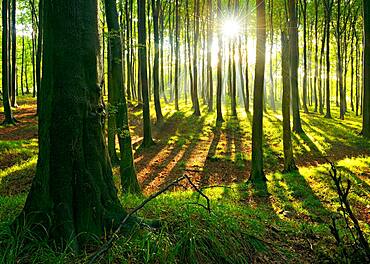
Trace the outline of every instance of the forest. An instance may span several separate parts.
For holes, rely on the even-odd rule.
[[[332,263],[370,263],[370,0],[57,0],[2,0],[1,10],[0,169],[0,263]]]

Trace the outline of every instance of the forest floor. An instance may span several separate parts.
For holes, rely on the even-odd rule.
[[[331,217],[338,214],[338,201],[334,185],[328,173],[327,159],[336,163],[342,176],[351,180],[352,187],[349,199],[366,235],[370,235],[370,142],[359,136],[362,119],[349,112],[344,121],[339,120],[336,107],[332,110],[333,119],[326,119],[317,113],[301,114],[304,134],[293,133],[294,152],[299,171],[295,173],[283,174],[282,119],[280,112],[267,111],[264,115],[264,165],[268,181],[263,196],[246,183],[249,176],[251,157],[251,116],[239,108],[238,118],[233,118],[224,108],[224,124],[215,124],[215,113],[208,113],[204,106],[201,117],[194,117],[188,103],[182,102],[180,106],[181,111],[175,111],[172,104],[162,104],[165,117],[164,124],[153,124],[153,134],[156,144],[148,149],[139,149],[142,132],[141,108],[132,106],[129,112],[135,152],[135,164],[144,195],[154,193],[182,175],[187,174],[199,187],[203,187],[211,200],[212,212],[211,216],[203,209],[191,204],[196,201],[196,194],[188,190],[190,186],[178,187],[154,201],[141,212],[141,216],[164,219],[165,226],[162,233],[150,230],[139,231],[132,236],[120,239],[109,253],[108,263],[126,262],[131,263],[182,263],[186,262],[209,263],[245,263],[246,259],[259,263],[297,263],[332,262],[341,259],[330,231]],[[35,100],[29,97],[19,97],[19,107],[13,112],[20,123],[16,126],[0,127],[0,236],[7,236],[5,225],[12,221],[23,205],[34,174],[37,158],[37,119],[35,115]],[[54,252],[31,257],[19,248],[12,253],[17,262],[21,256],[40,262],[42,257],[67,263],[72,260],[83,262],[84,258]],[[134,208],[145,196],[123,196],[122,201],[126,208]],[[9,253],[9,248],[0,243],[0,259]],[[116,182],[119,190],[118,167],[114,167]],[[345,237],[344,223],[339,221],[339,227]],[[154,110],[151,111],[155,123]]]

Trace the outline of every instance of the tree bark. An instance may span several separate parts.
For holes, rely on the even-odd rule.
[[[224,120],[222,114],[222,103],[221,99],[222,93],[222,45],[223,47],[222,38],[222,34],[220,30],[218,33],[218,53],[217,74],[217,83],[216,100],[217,118],[217,122],[224,122]],[[219,20],[220,20],[222,16],[221,5],[221,0],[218,0],[217,3],[218,15],[217,15]]]
[[[138,12],[138,40],[139,72],[140,80],[143,103],[143,130],[144,132],[142,145],[141,146],[145,148],[151,146],[155,143],[152,138],[151,125],[150,114],[149,97],[149,93],[147,71],[146,31],[146,17],[145,12],[146,4],[146,0],[137,0]]]
[[[159,58],[160,52],[159,47],[160,43],[159,38],[159,18],[160,4],[160,0],[151,0],[152,2],[153,21],[154,33],[154,43],[155,51],[154,55],[153,76],[153,83],[154,101],[157,120],[158,124],[162,123],[163,119],[163,116],[161,108],[159,89]]]
[[[293,154],[292,141],[291,137],[290,114],[290,78],[289,73],[290,75],[289,64],[289,44],[286,33],[282,32],[281,40],[282,46],[282,67],[283,89],[282,105],[283,123],[283,138],[284,160],[284,171],[289,172],[297,170],[294,159]]]
[[[263,171],[263,150],[262,146],[263,136],[263,109],[264,87],[265,58],[266,44],[266,30],[265,7],[265,0],[256,0],[257,12],[257,17],[256,34],[257,38],[256,51],[255,79],[254,86],[253,111],[252,138],[252,159],[251,178],[252,182],[261,181],[267,181]]]
[[[369,1],[363,1],[364,11],[364,61],[363,68],[364,66],[363,97],[363,126],[362,133],[365,138],[370,138],[370,14],[370,5]]]
[[[289,10],[289,32],[290,56],[290,60],[291,82],[292,100],[293,120],[293,131],[300,133],[304,133],[301,125],[301,121],[299,107],[299,102],[298,79],[298,68],[299,60],[298,55],[299,57],[298,42],[298,36],[296,8],[296,0],[289,0],[288,6]]]
[[[98,45],[97,30],[97,0],[81,1],[67,0],[69,1],[45,1],[44,6],[44,47],[43,76],[40,94],[41,100],[39,115],[39,156],[36,173],[24,209],[14,223],[14,228],[20,228],[24,226],[44,236],[48,236],[58,244],[69,245],[72,249],[77,250],[93,237],[101,237],[115,228],[126,215],[117,197],[117,193],[113,183],[112,170],[103,135],[104,110],[101,94],[101,89],[98,85],[97,68]]]
[[[2,31],[2,83],[3,99],[4,113],[5,119],[2,123],[2,125],[11,124],[15,124],[15,119],[14,119],[10,103],[9,76],[8,51],[9,47],[8,29],[9,31],[8,18],[9,14],[8,3],[9,0],[2,0],[2,22],[3,26]]]
[[[122,67],[123,69],[121,39],[119,33],[120,29],[118,21],[118,13],[115,1],[105,0],[106,17],[108,28],[109,36],[108,40],[110,45],[109,62],[111,66],[109,71],[110,77],[108,85],[113,93],[113,97],[112,106],[115,110],[116,134],[118,135],[120,150],[120,170],[122,190],[126,192],[135,193],[140,193],[140,187],[136,175],[134,163],[128,117],[127,103],[123,87],[123,80]]]

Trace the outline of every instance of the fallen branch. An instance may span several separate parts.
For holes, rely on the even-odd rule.
[[[130,217],[140,210],[148,203],[172,187],[178,185],[182,180],[186,179],[193,188],[202,196],[207,200],[207,207],[203,205],[201,206],[204,208],[210,213],[211,212],[210,205],[210,201],[208,197],[204,193],[200,191],[187,175],[183,175],[165,187],[161,190],[151,195],[129,213],[126,216],[121,222],[108,241],[101,246],[99,250],[94,253],[91,257],[88,263],[89,264],[95,263],[98,259],[102,256],[112,247],[113,243],[117,238],[122,229],[127,221],[128,221]]]
[[[343,186],[343,182],[341,177],[338,173],[335,164],[327,159],[327,160],[331,166],[331,170],[329,173],[331,177],[335,184],[337,193],[339,198],[341,210],[343,214],[343,217],[346,223],[347,228],[350,232],[356,244],[358,244],[361,249],[362,247],[368,262],[370,259],[370,248],[367,240],[366,239],[357,219],[353,212],[350,204],[348,200],[348,196],[350,191],[351,186],[351,182],[348,178],[347,182],[347,186]],[[338,245],[341,243],[338,230],[336,226],[335,219],[332,217],[333,223],[331,227],[331,231],[334,236],[336,240]],[[352,223],[357,235],[357,240],[349,223],[349,218]]]

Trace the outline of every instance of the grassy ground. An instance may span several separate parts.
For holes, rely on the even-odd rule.
[[[185,173],[200,187],[215,185],[222,186],[205,190],[211,201],[212,214],[193,204],[197,200],[197,195],[189,190],[189,186],[178,187],[149,204],[139,215],[151,218],[162,218],[164,226],[161,230],[139,229],[120,238],[109,253],[105,263],[239,263],[252,262],[303,263],[340,261],[329,227],[331,216],[338,215],[338,199],[332,182],[328,174],[327,158],[336,163],[343,178],[351,179],[353,186],[349,198],[355,213],[367,235],[370,235],[370,143],[358,135],[361,128],[361,119],[351,114],[347,115],[345,121],[326,119],[316,114],[302,115],[304,135],[293,134],[294,150],[299,172],[290,174],[282,174],[283,157],[282,150],[282,116],[269,110],[264,117],[264,140],[265,166],[268,180],[265,194],[255,192],[253,188],[245,183],[249,175],[251,155],[251,117],[239,109],[238,118],[232,118],[225,109],[225,123],[216,126],[214,113],[207,114],[205,107],[201,118],[194,117],[188,104],[182,101],[180,112],[176,112],[173,105],[164,105],[163,110],[167,119],[163,125],[153,125],[153,133],[157,144],[152,148],[134,153],[139,178],[144,194],[149,195]],[[45,241],[23,247],[27,233],[15,237],[10,235],[8,225],[21,209],[34,174],[37,156],[37,121],[34,115],[34,101],[27,97],[20,99],[20,106],[16,111],[16,116],[22,123],[16,127],[0,127],[0,261],[61,263],[84,262],[86,255],[74,256],[66,252],[57,252]],[[139,146],[141,139],[141,111],[133,106],[130,111],[131,126],[135,148]],[[120,194],[123,204],[129,210],[146,197],[126,196]],[[333,109],[333,116],[339,116],[337,109]],[[344,222],[338,222],[342,231]]]

